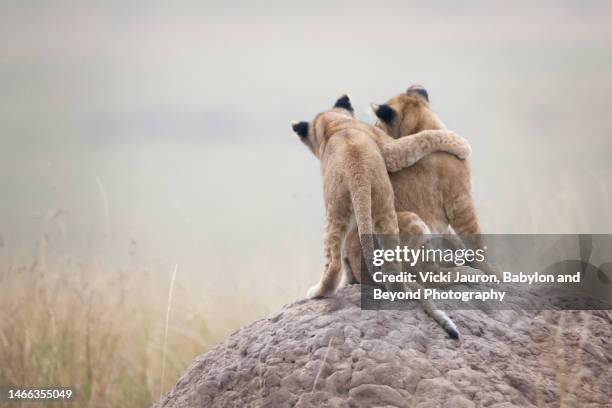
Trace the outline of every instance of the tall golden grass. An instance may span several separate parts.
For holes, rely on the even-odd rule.
[[[74,387],[77,401],[53,404],[60,407],[148,407],[170,388],[194,357],[222,339],[227,333],[213,333],[208,324],[209,316],[203,302],[193,296],[180,283],[173,286],[174,296],[169,298],[172,271],[160,272],[150,267],[110,268],[97,261],[74,261],[48,252],[49,236],[43,236],[39,252],[30,263],[20,263],[8,257],[1,257],[0,272],[0,387]],[[14,404],[0,402],[0,406],[41,406],[33,403]],[[168,300],[173,302],[171,315]]]
[[[202,270],[188,271],[172,262],[153,261],[142,255],[137,243],[131,239],[123,243],[111,238],[109,215],[105,205],[106,220],[105,230],[98,236],[87,238],[84,249],[66,249],[68,216],[61,210],[52,210],[40,218],[40,238],[36,239],[32,248],[22,248],[20,256],[0,237],[0,387],[28,388],[39,387],[73,387],[76,392],[76,401],[53,403],[55,407],[99,407],[128,408],[149,407],[174,385],[181,374],[194,358],[225,339],[229,333],[245,323],[262,316],[301,293],[303,288],[288,291],[277,288],[279,283],[262,277],[252,270],[263,271],[269,264],[261,259],[251,261],[250,278],[230,283],[226,275],[233,266],[203,265]],[[41,406],[36,402],[10,403],[0,401],[0,407],[20,407]],[[280,296],[266,296],[254,286],[258,282]],[[294,272],[299,274],[314,268],[306,262]],[[206,286],[198,276],[209,277],[210,283]]]

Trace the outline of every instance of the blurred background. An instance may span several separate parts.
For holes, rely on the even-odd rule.
[[[483,2],[232,2],[42,2],[0,2],[0,370],[0,386],[64,385],[77,387],[81,406],[147,406],[172,385],[191,360],[241,326],[303,296],[322,269],[323,202],[318,162],[288,127],[291,120],[309,120],[348,91],[361,119],[373,123],[366,109],[370,102],[381,103],[417,82],[427,87],[433,107],[448,127],[468,138],[472,146],[473,186],[483,230],[488,233],[612,233],[612,123],[609,119],[612,106],[612,5],[605,1]]]

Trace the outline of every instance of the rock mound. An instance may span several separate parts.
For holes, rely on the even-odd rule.
[[[302,300],[289,305],[270,317],[256,321],[238,330],[222,345],[197,358],[171,391],[154,406],[158,408],[221,407],[486,407],[502,408],[542,406],[587,407],[611,407],[612,383],[612,311],[452,311],[448,313],[458,326],[462,336],[459,341],[450,340],[441,328],[419,309],[411,311],[361,311],[359,285],[353,285],[340,290],[335,297],[321,300]]]

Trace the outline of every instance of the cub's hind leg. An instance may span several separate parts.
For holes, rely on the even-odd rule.
[[[462,194],[455,198],[449,203],[445,204],[446,213],[450,224],[455,232],[460,235],[480,235],[480,227],[477,216],[474,202],[471,196],[467,194]]]
[[[401,237],[402,245],[412,248],[417,248],[424,244],[427,235],[432,233],[427,225],[416,213],[408,211],[397,212],[399,228]]]
[[[400,246],[398,220],[393,204],[390,200],[379,200],[378,211],[373,213],[373,217],[374,233],[380,249],[387,250],[394,250]],[[384,274],[388,273],[397,274],[401,272],[401,262],[392,261],[383,263],[381,270]],[[399,285],[387,284],[386,286],[391,289],[392,286],[397,286],[399,289]]]
[[[323,274],[318,284],[310,288],[307,293],[307,298],[318,298],[327,296],[334,293],[341,280],[341,270],[342,266],[341,259],[341,248],[350,220],[350,212],[348,211],[337,212],[333,214],[327,213],[324,240],[325,265]]]
[[[360,275],[360,265],[352,265],[351,260],[355,258],[360,259],[361,253],[358,231],[356,225],[353,224],[349,226],[348,231],[344,238],[341,252],[342,262],[342,277],[340,287],[361,282],[358,277]]]
[[[470,195],[465,193],[460,195],[450,202],[445,204],[447,216],[450,224],[456,234],[458,234],[467,247],[476,250],[484,250],[484,245],[473,199]],[[498,275],[496,268],[488,262],[485,257],[485,261],[479,262],[474,262],[471,266],[489,275]]]
[[[343,272],[345,282],[354,282],[364,284],[374,285],[374,283],[370,277],[369,273],[362,273],[361,246],[359,236],[358,228],[354,225],[346,235],[344,246],[343,261]]]
[[[358,231],[356,226],[351,228],[345,238],[343,258],[343,265],[345,281],[350,283],[354,282],[375,285],[368,273],[361,273],[361,249]],[[406,211],[397,213],[397,220],[399,232],[402,238],[407,236],[416,240],[413,242],[401,242],[402,245],[407,245],[420,246],[424,235],[430,233],[429,229],[419,216],[412,212]],[[392,218],[387,216],[378,222],[377,231],[393,229],[393,222]]]

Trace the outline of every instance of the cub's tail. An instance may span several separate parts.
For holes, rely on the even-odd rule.
[[[373,265],[372,259],[374,251],[374,245],[372,211],[372,191],[370,181],[368,177],[369,171],[362,161],[357,161],[354,168],[347,176],[351,199],[356,222],[358,228],[362,252],[369,274],[372,275],[374,271],[371,269]],[[435,320],[448,334],[452,339],[459,339],[459,334],[457,328],[451,319],[442,311],[437,308],[433,301],[429,300],[422,300],[422,304],[425,312]],[[422,286],[416,283],[408,284],[410,290],[423,290]],[[363,276],[364,271],[361,271]]]
[[[353,210],[359,234],[362,255],[366,261],[368,272],[372,274],[372,258],[374,251],[374,245],[372,211],[372,193],[370,181],[368,177],[369,171],[363,163],[357,162],[355,167],[357,167],[356,171],[351,171],[347,176]]]
[[[446,332],[452,339],[459,339],[459,333],[457,328],[453,321],[441,310],[437,309],[437,308],[433,302],[424,301],[423,305],[425,312],[431,316]],[[428,307],[428,302],[429,304],[432,307]]]
[[[454,339],[459,339],[459,333],[457,328],[453,321],[448,317],[444,311],[440,310],[432,300],[428,299],[422,299],[421,303],[425,312],[444,329],[449,336]],[[407,283],[405,284],[410,290],[415,291],[421,291],[423,294],[423,286],[418,283]]]

